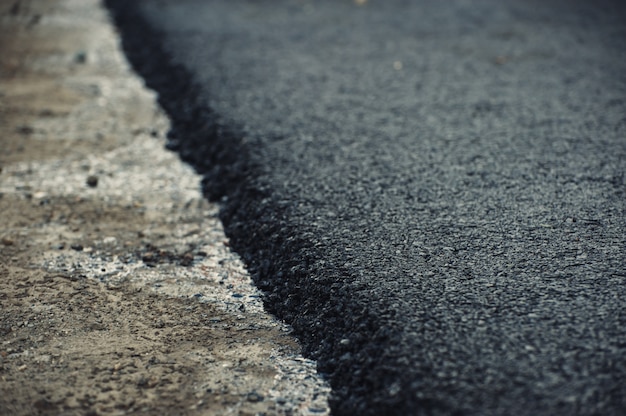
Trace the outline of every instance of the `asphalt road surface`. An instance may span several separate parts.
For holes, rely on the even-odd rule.
[[[626,178],[626,13],[619,1],[547,0],[510,1],[486,0],[417,1],[257,0],[150,0],[135,2],[110,0],[129,58],[154,90],[174,123],[169,145],[204,173],[206,195],[223,201],[222,217],[233,246],[249,265],[257,284],[267,292],[266,307],[293,326],[308,355],[318,360],[319,371],[328,376],[334,389],[332,405],[335,415],[432,414],[492,415],[623,414],[626,404]]]

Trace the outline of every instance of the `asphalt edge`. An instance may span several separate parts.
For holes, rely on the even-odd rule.
[[[350,296],[337,294],[342,290],[333,277],[350,280],[350,271],[334,265],[319,266],[318,260],[324,258],[313,242],[293,231],[284,231],[288,221],[275,219],[288,217],[288,207],[282,206],[266,184],[259,180],[264,168],[253,164],[236,126],[221,124],[218,114],[202,102],[191,76],[185,69],[173,62],[160,45],[162,35],[139,16],[135,3],[122,0],[102,0],[121,35],[122,47],[134,70],[143,78],[147,87],[157,92],[159,104],[171,120],[167,148],[176,152],[203,176],[202,186],[204,194],[209,200],[221,202],[220,218],[234,250],[240,254],[254,282],[264,294],[264,303],[267,310],[293,327],[295,336],[301,341],[304,357],[317,360],[319,374],[330,382],[332,388],[329,404],[334,415],[369,414],[410,414],[418,408],[426,409],[441,408],[441,403],[422,403],[415,397],[379,394],[396,381],[397,374],[378,374],[368,371],[353,371],[373,356],[379,361],[384,360],[371,346],[389,343],[398,329],[386,328],[384,322],[366,310],[351,305]],[[345,336],[354,332],[369,333],[369,337],[347,343]],[[255,233],[249,234],[249,223],[255,223]]]

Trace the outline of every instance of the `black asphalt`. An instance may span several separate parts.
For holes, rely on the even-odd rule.
[[[206,195],[223,201],[222,217],[233,246],[248,264],[257,284],[267,292],[267,307],[291,325],[334,388],[332,406],[335,415],[453,414],[470,415],[625,415],[626,409],[626,15],[623,2],[570,0],[421,0],[370,0],[362,4],[347,0],[147,0],[139,2],[109,0],[133,64],[155,90],[174,123],[169,145],[204,173]]]

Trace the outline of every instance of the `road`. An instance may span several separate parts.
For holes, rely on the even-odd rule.
[[[500,415],[621,414],[626,407],[626,218],[625,214],[626,126],[626,12],[619,2],[455,0],[446,2],[393,0],[360,2],[320,0],[233,1],[155,0],[132,2],[109,0],[129,56],[174,122],[169,146],[203,173],[206,196],[222,201],[222,218],[233,247],[248,265],[258,286],[266,292],[266,308],[288,322],[333,386],[332,409],[335,415],[424,414]]]

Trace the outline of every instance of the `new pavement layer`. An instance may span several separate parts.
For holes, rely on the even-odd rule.
[[[233,246],[248,264],[258,286],[266,292],[266,307],[293,326],[304,347],[333,385],[332,411],[337,415],[426,414],[498,415],[621,414],[626,408],[626,196],[626,13],[619,1],[547,0],[510,1],[484,0],[417,1],[245,0],[147,0],[140,2],[109,1],[129,56],[174,121],[169,145],[205,174],[205,194],[223,201],[222,217]]]

